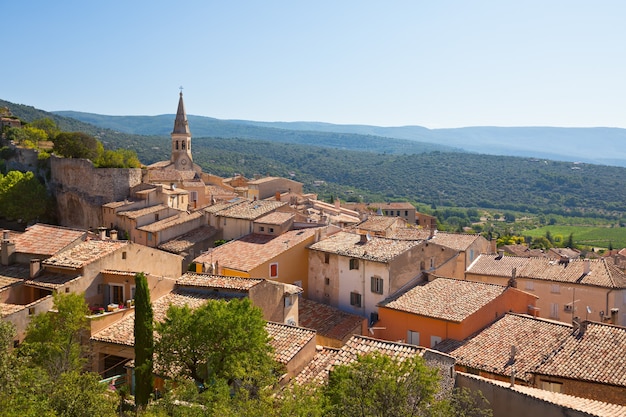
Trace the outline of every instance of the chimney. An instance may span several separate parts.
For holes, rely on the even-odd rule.
[[[580,321],[579,332],[578,331],[579,336],[585,335],[584,334],[587,328],[588,323],[589,322],[585,320],[585,321]]]
[[[118,231],[114,229],[110,231],[110,236],[111,240],[117,240],[118,238]]]
[[[9,233],[8,229],[3,231],[3,236],[1,244],[0,255],[0,263],[5,266],[7,266],[13,263],[13,260],[16,249],[15,247],[15,243],[10,241]]]
[[[277,201],[281,201],[281,195],[280,191],[276,191],[275,196],[275,200]]]
[[[359,243],[363,244],[367,243],[370,239],[368,232],[360,235],[360,241]]]
[[[340,199],[337,197],[334,202],[334,207],[338,209],[340,208]]]
[[[580,318],[576,316],[576,317],[573,318],[572,322],[573,328],[573,332],[576,333],[580,328],[581,323],[580,322]]]
[[[513,268],[512,270],[511,277],[508,282],[508,286],[513,288],[517,288],[516,273],[516,268]]]
[[[429,229],[429,238],[428,238],[429,240],[433,238],[435,235],[437,231],[437,230],[438,229],[430,227],[432,228]]]
[[[34,258],[30,260],[30,271],[29,276],[31,279],[34,278],[39,275],[39,274],[41,270],[41,261],[42,260]]]
[[[498,253],[497,257],[494,259],[498,260],[502,259],[504,256],[504,250],[502,249],[498,249],[497,253]]]
[[[98,227],[98,229],[101,241],[106,239],[106,227],[100,226],[102,227]]]
[[[491,253],[497,253],[497,241],[495,238],[491,238],[490,242],[490,247]]]
[[[618,317],[619,309],[617,308],[613,308],[610,310],[611,324],[615,325],[618,325]]]
[[[589,260],[587,259],[583,261],[584,263],[584,271],[583,273],[585,276],[589,274],[590,273],[590,269],[591,265]]]

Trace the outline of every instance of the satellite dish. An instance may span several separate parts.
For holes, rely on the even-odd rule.
[[[589,315],[592,311],[590,306],[586,306],[586,310]]]

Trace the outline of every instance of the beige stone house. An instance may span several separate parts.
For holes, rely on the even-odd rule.
[[[465,276],[467,280],[505,285],[514,277],[518,288],[539,296],[537,304],[538,316],[571,323],[574,317],[599,321],[609,321],[614,324],[622,325],[626,323],[626,275],[608,259],[577,259],[563,262],[546,258],[526,258],[505,256],[499,255],[480,255],[467,270]]]
[[[409,283],[414,283],[423,278],[419,260],[424,258],[420,241],[406,241],[375,237],[342,231],[327,237],[309,246],[309,256],[308,297],[315,301],[336,307],[344,311],[366,317],[372,322],[377,322],[377,304]]]
[[[279,235],[252,233],[209,250],[203,254],[194,259],[197,271],[204,272],[210,271],[221,275],[264,278],[288,284],[296,285],[302,288],[306,297],[309,291],[308,276],[308,254],[307,247],[320,239],[325,232],[325,228],[310,228],[290,230]]]

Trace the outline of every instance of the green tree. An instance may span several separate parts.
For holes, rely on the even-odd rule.
[[[68,158],[83,158],[91,160],[93,162],[98,160],[104,152],[103,144],[94,137],[85,133],[79,132],[64,132],[58,134],[54,139],[54,146],[53,151],[59,155]]]
[[[51,119],[46,117],[47,118],[37,119],[29,123],[28,127],[29,126],[43,130],[47,136],[47,140],[53,140],[60,131],[55,122]]]
[[[187,307],[170,306],[164,322],[155,324],[159,337],[155,347],[156,360],[164,369],[175,370],[178,375],[193,379],[198,386],[207,387],[224,382],[233,388],[243,387],[253,394],[258,387],[266,386],[276,380],[273,374],[276,364],[271,355],[272,351],[261,310],[253,306],[249,298],[228,300],[212,300],[194,310]]]
[[[10,219],[22,219],[25,223],[29,223],[46,215],[51,212],[51,199],[44,186],[40,183],[31,171],[24,173],[17,171],[10,171],[5,175],[0,174],[0,216]]]
[[[417,356],[401,361],[380,353],[376,353],[368,355],[360,356],[354,363],[334,368],[330,374],[328,385],[325,391],[330,407],[328,416],[417,416],[422,415],[436,403],[435,394],[439,387],[438,382],[438,371],[427,366],[422,358]]]
[[[552,247],[552,243],[545,237],[541,236],[539,236],[532,239],[530,246],[533,249],[548,249]]]
[[[106,385],[99,382],[99,375],[92,373],[81,373],[75,370],[61,374],[59,379],[54,384],[50,384],[53,388],[49,394],[49,402],[50,406],[58,416],[71,417],[92,417],[97,416],[108,417],[112,417],[116,416],[117,396],[114,392],[109,392]]]
[[[44,369],[53,380],[57,380],[62,373],[82,370],[88,354],[88,346],[83,337],[88,337],[89,331],[89,322],[87,318],[89,311],[82,294],[68,293],[70,294],[54,293],[54,311],[39,314],[33,317],[27,328],[25,340],[20,347],[20,353],[29,359],[31,363]]]
[[[575,243],[574,242],[573,233],[570,233],[570,234],[567,240],[564,244],[564,247],[575,249],[576,247]]]
[[[148,283],[144,273],[137,273],[135,277],[136,292],[135,293],[135,319],[134,324],[135,350],[136,404],[139,408],[145,408],[148,402],[153,389],[153,359],[154,345],[153,330],[154,326],[153,321],[153,314]]]

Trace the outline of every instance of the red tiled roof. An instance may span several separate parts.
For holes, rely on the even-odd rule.
[[[464,251],[468,249],[471,244],[472,244],[482,236],[476,234],[472,234],[452,233],[437,231],[431,239],[433,242],[445,247],[459,251]]]
[[[270,338],[270,343],[274,350],[274,354],[275,358],[279,363],[286,364],[312,340],[315,338],[315,331],[310,329],[272,322],[266,323],[266,329]]]
[[[332,253],[348,257],[357,258],[378,262],[388,262],[420,243],[417,241],[405,241],[376,237],[370,237],[370,240],[365,243],[360,243],[361,237],[359,234],[344,232],[338,232],[310,246],[309,249]]]
[[[43,265],[53,266],[57,266],[75,268],[81,268],[94,261],[112,253],[121,248],[129,244],[127,241],[111,240],[89,240],[57,254],[43,261]]]
[[[187,272],[176,281],[178,285],[185,286],[211,288],[229,289],[241,291],[247,291],[264,280],[258,279],[216,275]]]
[[[536,279],[549,281],[573,283],[584,285],[589,285],[612,288],[626,288],[626,274],[605,259],[579,259],[561,262],[545,258],[526,258],[506,256],[484,255],[479,256],[466,272],[470,274],[505,277],[511,277],[513,268],[516,268],[516,278]],[[585,273],[587,267],[590,273]]]
[[[168,207],[162,204],[152,206],[133,210],[131,210],[118,212],[117,215],[129,218],[130,219],[136,219],[142,216],[160,212],[168,209]]]
[[[214,227],[204,225],[189,232],[159,245],[158,246],[159,249],[178,254],[187,250],[197,243],[206,241],[216,235],[217,231]]]
[[[319,228],[309,228],[311,229],[292,230],[277,236],[264,235],[258,234],[250,234],[238,239],[219,246],[205,253],[194,259],[194,262],[201,263],[219,262],[219,266],[235,269],[239,271],[249,271],[287,251],[294,246],[312,237]]]
[[[578,331],[568,337],[560,348],[555,351],[548,359],[537,368],[535,372],[539,374],[574,379],[590,381],[603,384],[608,384],[626,387],[626,328],[612,325],[593,322],[583,322],[584,331]]]
[[[198,219],[204,216],[203,212],[197,211],[190,213],[184,212],[180,212],[177,214],[150,224],[137,228],[137,230],[148,232],[156,232],[188,222],[191,222]]]
[[[255,220],[255,223],[259,223],[275,225],[281,225],[287,222],[295,217],[295,213],[272,212]]]
[[[382,216],[374,215],[370,215],[367,219],[352,227],[355,229],[368,230],[374,232],[381,232],[385,231],[395,225],[399,218],[395,217]]]
[[[432,281],[415,287],[407,291],[395,299],[381,303],[383,307],[418,315],[456,322],[462,321],[499,296],[507,289],[503,286],[444,278],[439,278]]]
[[[254,220],[275,210],[280,207],[287,205],[287,203],[276,201],[259,200],[255,201],[244,200],[238,204],[226,208],[216,213],[217,216],[249,220]]]
[[[508,313],[503,317],[475,335],[457,344],[450,349],[445,348],[451,344],[442,343],[437,345],[434,349],[446,352],[457,359],[458,364],[500,375],[510,376],[514,368],[516,378],[529,381],[533,370],[549,355],[562,344],[564,340],[572,333],[572,326],[563,323],[534,318],[530,316]],[[511,346],[515,346],[514,360],[511,360]]]
[[[322,336],[338,340],[343,340],[352,335],[355,329],[359,329],[365,319],[360,316],[344,312],[331,306],[319,303],[314,301],[301,298],[298,302],[299,310],[298,314],[299,322],[301,326],[313,329]]]
[[[86,231],[42,224],[36,224],[26,229],[26,231],[15,238],[16,252],[33,254],[45,256],[51,256],[72,244],[80,240],[84,240],[87,235]]]

